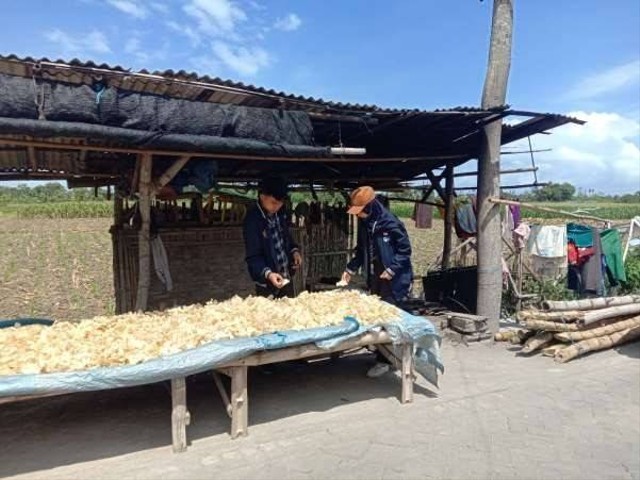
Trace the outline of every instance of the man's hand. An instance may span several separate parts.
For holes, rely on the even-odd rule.
[[[273,272],[268,275],[267,280],[275,287],[279,289],[283,287],[284,285],[284,278],[283,276],[277,273]]]
[[[388,280],[388,281],[392,280],[393,277],[392,276],[389,272],[385,270],[380,276],[379,278],[383,280]]]
[[[297,270],[298,269],[299,269],[302,264],[303,260],[302,261],[302,256],[299,251],[294,251],[292,257],[293,255],[293,269]]]

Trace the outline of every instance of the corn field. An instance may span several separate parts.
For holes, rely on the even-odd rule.
[[[16,206],[16,213],[19,218],[48,218],[52,219],[73,218],[94,218],[111,217],[113,214],[113,203],[106,201],[102,202],[68,202],[50,203],[28,204]]]

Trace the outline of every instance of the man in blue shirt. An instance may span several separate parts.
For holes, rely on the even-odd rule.
[[[288,194],[288,187],[284,179],[277,177],[267,177],[260,182],[258,193],[258,199],[255,205],[249,209],[245,218],[243,232],[244,236],[246,256],[245,260],[251,277],[256,284],[256,294],[260,296],[279,298],[287,296],[293,297],[294,293],[291,281],[292,276],[301,267],[302,259],[298,245],[294,242],[289,229],[287,216],[283,207]]]

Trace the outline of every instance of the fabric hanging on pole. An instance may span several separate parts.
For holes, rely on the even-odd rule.
[[[412,218],[415,222],[415,227],[419,229],[427,229],[432,228],[433,210],[433,206],[418,202],[414,203],[414,209],[413,213]]]
[[[612,278],[619,282],[626,282],[627,280],[623,259],[622,247],[620,234],[617,229],[609,229],[601,232],[600,236],[602,247],[602,252],[606,259],[607,266],[610,271]]]
[[[566,227],[568,240],[573,242],[577,247],[582,248],[587,248],[593,246],[593,238],[591,228],[588,226],[572,223],[568,223]]]
[[[168,262],[168,257],[163,243],[159,235],[156,235],[151,241],[151,248],[155,271],[158,278],[165,286],[167,291],[173,291],[173,284]]]
[[[532,227],[527,247],[528,252],[533,255],[545,258],[566,258],[567,254],[567,241],[566,230],[564,226],[558,226],[536,225]]]
[[[472,236],[476,234],[477,230],[477,221],[475,212],[472,204],[465,204],[456,208],[456,222],[462,232],[468,236]]]
[[[592,242],[594,253],[585,263],[582,269],[582,281],[584,292],[599,295],[605,295],[603,263],[602,260],[602,247],[599,232],[597,228],[591,228],[592,238]]]

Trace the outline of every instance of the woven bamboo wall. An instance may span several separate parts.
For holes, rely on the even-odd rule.
[[[173,282],[173,290],[169,293],[157,277],[152,267],[148,306],[149,310],[165,309],[173,306],[204,302],[213,299],[223,300],[236,295],[245,296],[254,293],[255,288],[248,274],[244,260],[244,247],[241,225],[211,228],[191,228],[185,229],[173,228],[161,229],[159,234],[167,252],[169,267]],[[112,234],[114,257],[114,279],[116,295],[116,312],[120,313],[133,310],[135,306],[138,267],[137,248],[137,231],[130,229],[113,229]]]

